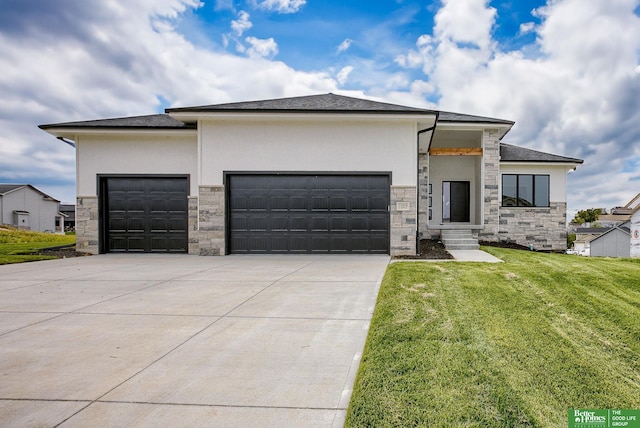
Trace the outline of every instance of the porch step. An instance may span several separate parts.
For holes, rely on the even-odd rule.
[[[441,230],[441,240],[447,250],[475,250],[479,249],[478,240],[473,237],[471,230],[459,229],[461,230]]]

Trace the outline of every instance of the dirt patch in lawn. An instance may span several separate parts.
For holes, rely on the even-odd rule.
[[[486,246],[502,248],[513,249],[526,250],[530,251],[529,247],[517,244],[518,243],[503,241],[498,242],[488,241],[481,241],[478,243],[482,246]]]
[[[453,257],[445,248],[441,241],[437,240],[427,239],[421,239],[420,242],[420,254],[415,256],[395,256],[394,259],[405,259],[409,260],[414,259],[432,259],[436,260],[445,259],[453,259]]]
[[[79,252],[75,250],[75,244],[70,246],[54,247],[42,249],[32,253],[38,255],[51,256],[61,258],[79,257],[90,256],[90,254],[83,252]]]

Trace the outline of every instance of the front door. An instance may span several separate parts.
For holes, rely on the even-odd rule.
[[[464,223],[470,221],[470,182],[466,181],[445,181],[443,184],[443,222],[457,222]]]

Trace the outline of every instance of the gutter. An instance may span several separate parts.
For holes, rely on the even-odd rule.
[[[416,197],[417,195],[416,204],[416,212],[417,216],[416,221],[416,254],[420,256],[420,242],[419,238],[420,228],[419,218],[420,208],[420,186],[419,153],[419,139],[420,135],[427,132],[432,131],[427,151],[427,155],[433,141],[434,135],[440,112],[436,110],[436,115],[434,125],[428,128],[417,131],[416,146],[416,190],[417,188]],[[428,216],[427,219],[428,222]]]
[[[76,145],[74,141],[68,140],[63,137],[55,137],[59,140],[69,145],[74,148],[76,148]]]

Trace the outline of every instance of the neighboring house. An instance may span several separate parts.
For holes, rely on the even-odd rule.
[[[74,140],[77,150],[77,186],[76,229],[78,250],[92,253],[113,252],[185,252],[207,256],[243,253],[377,253],[396,255],[414,255],[421,237],[441,237],[443,231],[460,230],[484,241],[509,241],[539,249],[563,251],[566,247],[566,175],[584,161],[500,143],[513,125],[512,121],[408,107],[330,94],[313,96],[168,109],[165,114],[44,125],[40,128],[61,139]]]
[[[640,205],[640,192],[628,203],[622,207],[615,207],[611,209],[611,214],[600,215],[597,220],[598,224],[604,227],[614,227],[622,224],[626,222],[630,219],[631,215]]]
[[[60,211],[64,216],[63,220],[64,222],[64,231],[75,231],[75,204],[60,204]]]
[[[590,241],[590,256],[595,257],[630,257],[630,236],[629,221],[619,226],[613,227]]]
[[[0,184],[0,224],[10,225],[25,230],[29,230],[45,232],[63,232],[63,227],[62,220],[63,216],[59,210],[59,201],[44,193],[35,187],[28,184]]]
[[[634,210],[631,216],[630,223],[630,257],[635,258],[640,258],[640,206],[637,206]]]
[[[602,227],[598,228],[598,227],[593,228],[591,227],[583,227],[581,228],[577,228],[575,232],[576,234],[576,238],[573,244],[573,249],[577,254],[581,255],[590,256],[590,244],[592,240],[604,233],[608,232],[612,228]]]

